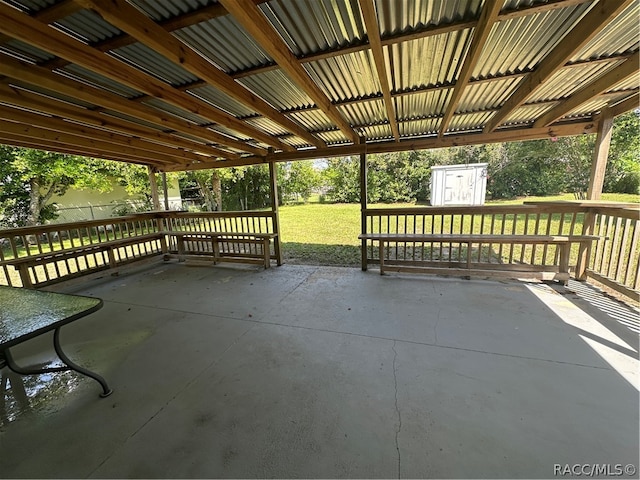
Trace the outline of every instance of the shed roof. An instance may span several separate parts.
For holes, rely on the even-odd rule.
[[[634,0],[363,0],[110,0],[0,0],[0,143],[32,147],[151,165],[162,171],[203,168],[372,152],[394,151],[592,133],[599,116],[621,113],[638,106],[640,1]]]

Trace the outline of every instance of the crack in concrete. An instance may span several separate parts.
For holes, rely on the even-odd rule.
[[[393,364],[394,385],[395,393],[395,409],[398,419],[398,423],[395,434],[395,445],[397,453],[398,461],[398,479],[402,478],[401,477],[401,456],[399,446],[399,436],[402,426],[402,420],[400,411],[398,405],[398,394],[397,371],[397,366],[396,362],[397,358],[397,352],[395,348],[396,344],[395,339],[393,342],[392,349],[394,353]]]
[[[434,344],[437,345],[438,345],[438,335],[437,331],[439,324],[440,320],[441,308],[438,308],[437,316],[436,321],[434,327]]]

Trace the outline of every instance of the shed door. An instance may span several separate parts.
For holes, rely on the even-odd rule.
[[[470,169],[468,170],[461,170],[446,173],[445,182],[445,189],[444,204],[468,205],[473,204],[473,188],[475,176],[475,170]]]

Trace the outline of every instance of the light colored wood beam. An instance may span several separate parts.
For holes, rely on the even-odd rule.
[[[468,84],[474,69],[481,55],[494,24],[497,20],[503,0],[486,0],[482,9],[478,24],[474,30],[470,46],[468,52],[464,58],[463,65],[448,103],[441,123],[438,135],[441,137],[445,134],[454,115],[464,91]]]
[[[303,91],[307,93],[318,106],[327,116],[352,142],[357,142],[359,137],[324,93],[315,83],[304,69],[274,28],[252,0],[221,0],[222,4],[256,41],[281,67]]]
[[[44,8],[34,14],[33,17],[44,23],[51,23],[74,13],[82,9],[80,5],[76,4],[73,0],[63,0],[59,2]],[[8,42],[12,37],[0,33],[0,44]]]
[[[270,160],[280,162],[359,155],[363,153],[374,154],[442,148],[464,145],[471,145],[540,139],[596,133],[596,125],[592,122],[582,122],[537,129],[529,128],[502,130],[488,134],[481,133],[458,135],[448,135],[442,138],[434,137],[424,139],[393,141],[330,147],[323,149],[319,149],[295,152],[276,153],[265,158],[257,157],[245,157],[238,161],[229,160],[213,162],[209,164],[193,164],[185,167],[177,166],[166,166],[165,171],[172,171],[241,166],[265,163]]]
[[[94,151],[109,153],[117,155],[121,153],[132,159],[140,159],[138,163],[145,163],[141,161],[143,160],[159,163],[170,164],[178,164],[174,158],[163,154],[155,153],[127,146],[117,145],[101,140],[89,138],[79,135],[67,133],[63,133],[52,130],[26,124],[13,122],[4,120],[0,120],[0,132],[13,135],[25,139],[32,139],[39,145],[48,141],[65,144],[72,150],[77,149],[80,153],[85,146]]]
[[[387,69],[380,37],[380,33],[374,0],[359,0],[360,7],[365,24],[372,54],[373,55],[378,77],[383,95],[385,107],[393,135],[397,142],[400,136],[394,103],[391,94],[391,89],[389,83]]]
[[[269,119],[282,126],[290,132],[300,137],[316,147],[326,147],[325,143],[312,135],[290,119],[278,111],[202,57],[140,11],[123,0],[112,0],[108,2],[92,0],[75,0],[100,15],[107,21],[118,28],[186,70],[201,78],[208,84],[218,89]]]
[[[164,113],[158,110],[101,89],[54,74],[46,69],[21,62],[0,54],[0,74],[13,79],[19,80],[29,85],[38,86],[57,93],[115,111],[156,124],[166,129],[173,130],[201,139],[207,142],[216,142],[243,151],[259,155],[266,155],[266,150],[248,145],[241,141],[229,138],[204,127],[198,126]]]
[[[164,133],[154,129],[79,107],[74,106],[66,102],[62,102],[19,88],[0,83],[0,102],[10,105],[44,113],[66,119],[70,119],[91,126],[140,138],[157,144],[222,158],[239,159],[240,156],[196,142],[191,142],[183,138]]]
[[[250,126],[231,115],[172,87],[104,53],[97,51],[86,45],[6,5],[0,3],[0,31],[15,38],[65,59],[153,97],[159,98],[173,105],[201,116],[219,124],[272,146],[287,151],[293,148],[260,130]]]
[[[637,52],[621,64],[605,74],[586,84],[564,101],[542,116],[534,123],[533,127],[543,127],[551,124],[561,118],[592,98],[605,92],[616,84],[640,73],[640,54]]]
[[[615,117],[623,114],[635,109],[640,108],[640,93],[636,93],[621,101],[617,102],[610,107],[611,114]]]
[[[146,153],[139,153],[146,158],[150,154],[157,155],[161,158],[171,158],[176,163],[204,162],[214,160],[214,158],[169,146],[161,145],[118,133],[109,132],[95,128],[65,121],[58,118],[36,114],[0,105],[0,118],[9,118],[13,121],[54,131],[97,140],[112,144],[130,148],[134,150],[141,150]]]
[[[164,168],[165,163],[155,162],[129,157],[121,153],[115,154],[93,149],[86,147],[79,149],[79,147],[71,148],[63,142],[47,141],[42,141],[38,144],[37,139],[26,138],[5,133],[0,130],[0,144],[10,145],[12,146],[36,149],[47,151],[93,158],[136,164],[149,165],[153,165],[159,168]]]
[[[553,49],[540,63],[533,73],[529,74],[508,99],[501,108],[491,119],[485,127],[484,132],[488,133],[493,131],[517,108],[521,105],[535,92],[551,78],[577,52],[599,33],[604,27],[628,6],[634,0],[609,0],[599,2],[580,21]]]
[[[587,200],[599,200],[601,197],[611,139],[613,126],[613,115],[608,111],[604,111],[597,125],[597,133],[593,156],[589,182],[588,186],[587,195]]]

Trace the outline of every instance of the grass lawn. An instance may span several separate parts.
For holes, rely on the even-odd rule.
[[[280,207],[280,231],[285,262],[300,264],[355,266],[360,265],[360,253],[358,236],[360,232],[360,204],[331,204],[309,203],[302,205],[287,205]],[[572,193],[551,197],[530,197],[513,200],[491,201],[487,204],[521,204],[526,200],[531,201],[574,200]],[[619,194],[603,194],[603,200],[612,201],[640,203],[639,195]],[[415,204],[371,204],[370,208],[411,207]]]

